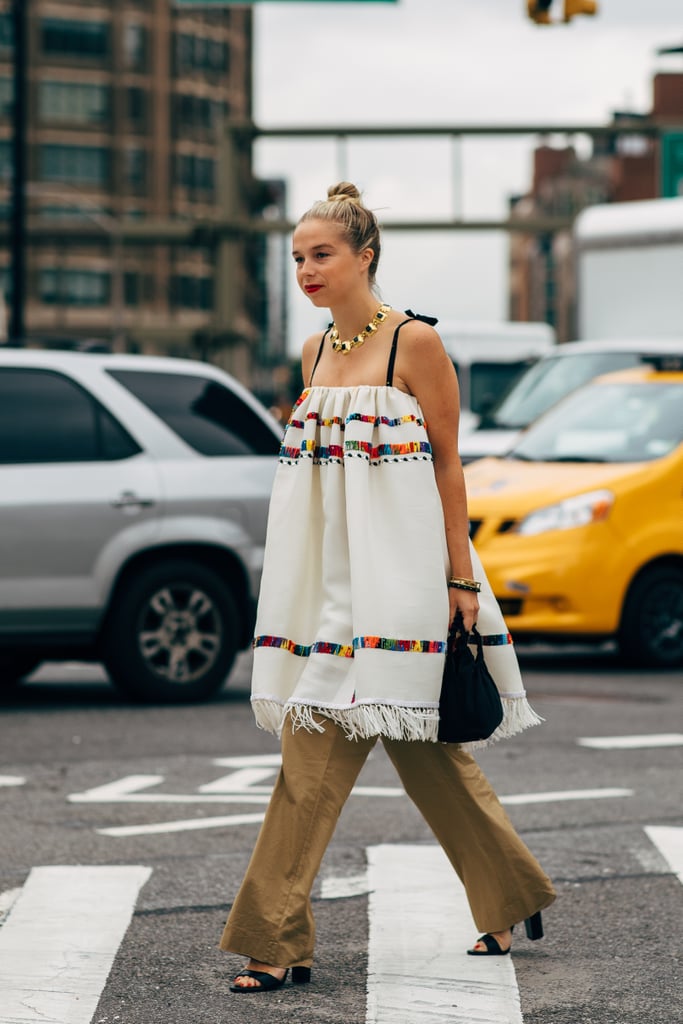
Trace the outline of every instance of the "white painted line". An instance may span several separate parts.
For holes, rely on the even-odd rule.
[[[141,789],[160,784],[165,778],[161,775],[130,775],[98,787],[93,788],[82,793],[71,794],[67,799],[71,802],[81,803],[90,802],[114,802],[122,798],[127,798]]]
[[[614,749],[638,749],[679,746],[683,746],[683,733],[663,733],[661,734],[617,736],[578,738],[577,741],[578,745],[590,748],[607,750]]]
[[[247,824],[260,823],[265,816],[264,812],[251,814],[236,815],[198,819],[180,820],[146,825],[124,826],[96,829],[98,834],[116,837],[127,837],[132,836],[162,834],[216,828],[237,826]]]
[[[151,874],[151,868],[139,866],[97,866],[93,867],[39,867],[32,870],[8,918],[0,930],[0,1002],[3,1024],[90,1024],[116,954],[130,922],[139,891]]]
[[[7,915],[21,892],[21,887],[0,892],[0,925]]]
[[[646,833],[670,866],[671,870],[683,884],[683,827],[667,827],[651,826],[644,829]]]
[[[271,767],[257,768],[252,767],[239,770],[224,776],[212,782],[199,787],[199,793],[233,793],[237,791],[242,792],[246,789],[257,785],[266,779],[272,777],[277,769]]]
[[[559,802],[577,800],[587,800],[621,798],[633,796],[633,790],[617,788],[555,791],[499,796],[501,803],[511,805],[522,805],[526,804]]]
[[[212,763],[217,766],[222,767],[242,768],[263,767],[279,768],[281,764],[281,754],[263,755],[248,755],[213,759]]]
[[[476,940],[478,933],[472,920],[464,890],[439,846],[382,845],[368,849],[369,917],[370,933],[366,1024],[514,1024],[522,1024],[519,995],[511,957],[468,957],[465,950]]]
[[[369,890],[368,874],[367,870],[355,875],[341,876],[331,876],[323,879],[321,883],[321,890],[320,894],[322,899],[330,899],[347,898],[367,894]]]
[[[26,782],[26,778],[21,776],[5,775],[0,775],[0,787],[11,787],[24,785]]]

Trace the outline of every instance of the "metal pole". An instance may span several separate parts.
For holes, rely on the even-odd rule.
[[[25,307],[26,233],[26,130],[27,52],[28,0],[12,0],[12,22],[14,41],[14,86],[12,154],[13,164],[11,222],[11,290],[8,338],[10,345],[20,346],[24,343],[25,331],[24,311]]]

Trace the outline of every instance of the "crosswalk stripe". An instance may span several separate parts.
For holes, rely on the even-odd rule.
[[[26,778],[22,776],[4,775],[0,775],[0,786],[5,787],[23,786],[26,782]]]
[[[2,1024],[90,1024],[119,946],[127,930],[140,889],[151,874],[151,868],[140,866],[48,866],[33,869],[0,932],[0,995]]]
[[[440,846],[382,845],[368,848],[369,918],[370,928],[366,1024],[472,1024],[477,1021],[493,1024],[522,1024],[519,994],[511,957],[468,957],[465,950],[478,936],[463,889]]]
[[[683,745],[683,733],[662,733],[660,734],[593,737],[577,738],[577,744],[588,748],[609,750],[614,749],[639,749],[678,746]]]
[[[672,871],[683,884],[683,827],[650,826],[645,828],[645,832],[668,863]]]
[[[217,828],[259,823],[263,821],[265,813],[246,814],[173,821],[144,825],[124,826],[96,829],[98,834],[116,837],[125,837],[143,835],[163,834],[184,831],[200,830],[207,828]]]

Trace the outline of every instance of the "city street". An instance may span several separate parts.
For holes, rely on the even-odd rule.
[[[95,665],[45,666],[28,684],[0,693],[0,1023],[199,1024],[274,1022],[329,1024],[475,1024],[674,1024],[683,1020],[680,955],[683,944],[683,813],[681,809],[681,752],[683,748],[683,689],[680,672],[644,672],[622,668],[610,652],[526,647],[519,651],[531,702],[547,723],[477,755],[521,834],[555,882],[559,898],[544,916],[546,938],[531,945],[520,927],[515,932],[514,957],[475,959],[464,954],[477,935],[458,883],[416,810],[403,795],[386,755],[378,745],[342,815],[313,894],[319,941],[311,986],[285,987],[255,1000],[229,994],[230,979],[242,961],[216,949],[224,921],[250,853],[278,763],[278,743],[253,725],[248,699],[250,655],[243,655],[226,689],[211,703],[182,708],[133,706],[123,703]]]

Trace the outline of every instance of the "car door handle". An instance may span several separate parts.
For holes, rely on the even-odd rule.
[[[120,494],[118,498],[112,500],[111,505],[115,508],[132,508],[136,507],[141,508],[151,507],[155,504],[154,500],[149,498],[142,498],[132,491],[125,491]]]

